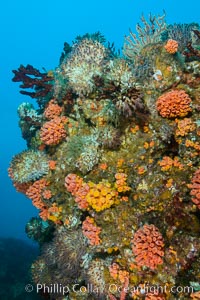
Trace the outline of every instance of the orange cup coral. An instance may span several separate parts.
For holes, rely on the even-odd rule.
[[[60,115],[63,109],[61,109],[63,108],[59,106],[53,98],[48,104],[48,105],[45,110],[44,112],[44,116],[48,119],[50,120],[54,118],[55,117]]]
[[[97,226],[96,225],[94,219],[88,216],[82,224],[83,235],[87,237],[89,240],[90,245],[99,245],[101,241],[99,237],[100,231],[101,233],[101,228]]]
[[[123,173],[116,173],[115,176],[116,181],[115,186],[118,192],[121,192],[119,193],[129,191],[131,188],[129,186],[128,187],[126,182],[127,178],[127,174]]]
[[[120,282],[123,283],[125,282],[126,278],[130,277],[129,276],[129,273],[125,270],[120,270],[120,268],[118,264],[117,263],[113,263],[109,268],[109,272],[112,278],[116,280],[119,279]]]
[[[83,183],[83,179],[78,176],[75,174],[69,173],[71,174],[68,174],[65,178],[65,186],[70,193],[74,196],[76,196],[77,191],[80,189]]]
[[[65,117],[56,117],[51,120],[45,123],[44,124],[41,129],[40,136],[41,139],[44,144],[49,145],[55,145],[59,144],[61,140],[63,140],[66,136],[66,131],[64,127],[65,123],[67,122],[67,118]]]
[[[26,194],[26,196],[31,199],[34,206],[39,209],[43,209],[47,206],[43,203],[42,198],[42,193],[44,192],[45,188],[48,184],[46,180],[45,179],[41,179],[36,181],[27,189]]]
[[[148,267],[153,270],[157,268],[158,265],[163,263],[162,257],[164,256],[163,248],[164,246],[164,242],[161,234],[158,229],[153,224],[151,225],[144,225],[143,227],[136,231],[132,240],[133,244],[132,250],[135,256],[135,260],[138,266],[144,266]]]
[[[176,119],[175,121],[177,125],[177,128],[175,134],[177,136],[183,136],[181,137],[185,136],[189,133],[195,130],[196,127],[191,118],[183,118],[185,119],[181,120]]]
[[[195,203],[200,210],[200,169],[198,169],[195,173],[192,179],[192,184],[191,184],[188,186],[192,189],[190,193],[193,197],[192,199],[193,203]]]
[[[156,106],[158,111],[162,117],[167,118],[183,117],[187,115],[188,113],[192,111],[191,106],[190,108],[191,100],[188,94],[183,90],[172,90],[162,95],[157,99]]]
[[[175,54],[178,50],[178,42],[176,40],[170,39],[169,39],[164,47],[169,54]]]
[[[69,173],[65,178],[65,186],[68,191],[74,196],[75,196],[75,201],[80,209],[86,209],[88,206],[88,204],[86,200],[86,196],[89,191],[89,187],[84,181],[83,183],[83,179],[75,174]]]

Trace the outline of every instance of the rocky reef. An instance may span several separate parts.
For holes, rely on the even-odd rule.
[[[27,150],[14,156],[9,169],[9,174],[17,191],[24,193],[38,209],[40,218],[30,220],[26,228],[28,236],[39,242],[41,252],[39,258],[31,265],[32,277],[35,284],[41,286],[41,291],[46,299],[56,300],[101,299],[119,300],[138,299],[153,300],[200,299],[200,235],[200,99],[200,27],[197,23],[168,25],[165,21],[165,15],[159,16],[150,15],[147,20],[143,15],[136,29],[136,33],[130,32],[130,36],[126,38],[122,56],[115,51],[114,45],[107,43],[99,32],[78,37],[71,46],[66,43],[58,67],[44,74],[31,66],[21,66],[15,73],[14,81],[23,81],[22,89],[32,88],[31,92],[21,92],[37,100],[37,108],[24,102],[18,109],[23,138],[27,141]]]

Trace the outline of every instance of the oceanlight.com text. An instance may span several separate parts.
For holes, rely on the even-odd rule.
[[[57,283],[50,284],[37,284],[35,287],[29,283],[25,287],[26,292],[30,293],[35,289],[37,293],[44,292],[50,294],[54,294],[65,295],[71,292],[75,293],[84,294],[100,294],[104,293],[117,294],[123,291],[128,294],[137,295],[144,295],[149,293],[157,295],[161,293],[162,294],[169,294],[167,293],[176,294],[189,294],[194,292],[194,288],[191,286],[184,286],[154,285],[144,284],[137,286],[130,286],[126,288],[123,286],[115,284],[111,284],[106,287],[102,290],[98,287],[91,284],[85,286],[77,283],[70,285],[65,285]]]

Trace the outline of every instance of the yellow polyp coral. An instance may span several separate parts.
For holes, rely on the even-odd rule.
[[[135,126],[130,128],[130,131],[134,134],[135,134],[139,131],[139,127],[140,126],[136,125]]]
[[[61,215],[62,209],[63,208],[59,206],[59,208],[56,203],[52,203],[54,204],[48,209],[48,214],[47,219],[55,223],[59,222]]]
[[[115,252],[120,249],[117,247],[110,247],[107,249],[107,253],[110,254],[113,252]]]
[[[132,189],[126,184],[127,176],[125,173],[116,173],[115,176],[116,181],[113,188],[111,185],[108,181],[104,180],[96,184],[92,182],[88,182],[89,190],[85,198],[89,206],[91,207],[98,212],[106,209],[111,207],[114,204],[119,204],[121,199],[121,201],[128,201],[128,197],[122,196],[120,199],[119,194],[120,193],[124,193],[129,191]]]
[[[123,166],[125,160],[123,158],[119,158],[121,159],[118,159],[117,163],[117,167],[120,168]]]
[[[84,182],[82,178],[81,178],[75,174],[69,174],[65,179],[65,185],[67,189],[72,195],[76,197],[75,200],[79,205],[79,209],[88,209],[92,208],[96,211],[99,212],[111,207],[114,204],[118,204],[122,201],[128,201],[128,197],[126,195],[122,194],[122,197],[119,197],[119,193],[125,193],[131,189],[126,182],[128,176],[124,173],[118,173],[114,176],[117,179],[114,185],[110,183],[106,180],[102,180],[101,182],[97,183],[90,181],[87,183]]]
[[[103,181],[97,184],[90,182],[88,184],[90,188],[88,193],[86,196],[86,200],[88,203],[90,207],[91,207],[98,212],[111,207],[115,202],[116,204],[118,194],[117,191],[113,190],[110,183],[106,181]]]

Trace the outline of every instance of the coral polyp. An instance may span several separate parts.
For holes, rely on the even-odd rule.
[[[32,277],[35,284],[40,284],[42,293],[48,300],[117,300],[145,299],[180,300],[195,299],[199,297],[200,215],[200,148],[199,85],[200,81],[199,42],[199,25],[194,23],[182,25],[166,25],[165,15],[156,17],[150,14],[149,21],[142,15],[142,24],[137,24],[136,33],[131,32],[124,47],[124,56],[121,57],[99,32],[77,37],[72,45],[65,43],[59,66],[53,71],[42,73],[29,65],[25,69],[22,65],[15,73],[15,81],[26,80],[25,86],[33,87],[33,92],[24,92],[36,99],[40,109],[34,109],[33,105],[25,101],[18,109],[22,134],[29,149],[13,157],[9,170],[9,174],[17,191],[27,196],[39,211],[39,217],[31,219],[26,228],[27,236],[39,242],[41,254],[32,265]],[[58,282],[66,291],[44,288]],[[33,76],[39,76],[39,82]]]

